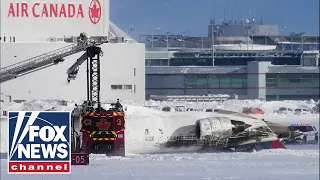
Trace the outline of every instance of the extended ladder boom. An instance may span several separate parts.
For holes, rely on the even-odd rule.
[[[87,52],[83,53],[81,57],[78,59],[77,60],[67,71],[68,78],[68,82],[70,82],[71,79],[75,79],[78,73],[79,67],[80,65],[81,67],[82,63],[86,61],[88,57],[87,54]]]
[[[62,61],[66,57],[77,53],[82,51],[86,51],[87,48],[93,46],[97,46],[102,44],[108,42],[106,37],[93,37],[86,41],[80,41],[79,43],[66,46],[56,50],[37,56],[18,63],[5,67],[0,69],[0,83],[10,80],[29,73],[48,67],[57,64]]]

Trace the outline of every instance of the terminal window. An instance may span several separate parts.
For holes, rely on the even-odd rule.
[[[319,87],[319,74],[315,73],[294,74],[287,74],[281,73],[277,74],[275,73],[271,73],[266,75],[266,86],[269,87]]]
[[[246,74],[221,74],[217,75],[212,74],[208,75],[185,75],[184,79],[185,87],[188,88],[231,88],[229,89],[236,88],[246,88],[247,86],[247,78]]]
[[[124,89],[132,89],[132,85],[124,85]]]
[[[123,89],[122,85],[111,85],[111,89]]]
[[[130,89],[132,89],[132,85],[111,85],[111,89],[114,90]]]

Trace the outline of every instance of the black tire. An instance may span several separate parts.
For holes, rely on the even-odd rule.
[[[318,135],[316,135],[315,138],[315,144],[318,144]]]
[[[76,150],[75,140],[73,136],[72,135],[71,142],[71,151],[73,154]]]
[[[75,148],[76,148],[75,150],[76,152],[80,152],[80,147],[81,149],[80,145],[81,141],[80,136],[76,136],[76,144]]]
[[[302,144],[307,144],[307,138],[308,137],[304,136],[302,142]]]

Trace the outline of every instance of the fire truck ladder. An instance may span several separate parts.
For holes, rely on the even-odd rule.
[[[100,95],[100,57],[102,52],[100,47],[91,46],[93,47],[87,47],[87,53],[88,57],[87,62],[87,91],[88,101],[91,102],[94,107],[96,106],[99,112],[100,110],[101,112]]]
[[[88,56],[86,51],[85,53],[83,53],[81,57],[78,59],[77,60],[67,71],[68,78],[67,79],[68,83],[70,83],[70,80],[75,80],[76,77],[78,73],[79,67],[83,62],[87,60]]]
[[[0,83],[11,80],[24,75],[31,73],[50,66],[55,65],[62,61],[66,57],[77,53],[82,51],[86,51],[86,48],[93,46],[97,46],[107,42],[107,39],[103,37],[99,37],[99,38],[92,37],[87,41],[80,41],[79,43],[66,46],[56,50],[37,56],[18,63],[5,67],[0,69]]]
[[[86,52],[67,70],[67,74],[68,76],[67,80],[70,84],[70,80],[74,80],[76,77],[78,73],[79,68],[86,60],[87,62],[87,100],[85,106],[88,108],[92,108],[86,110],[93,112],[96,107],[99,110],[101,110],[100,97],[100,57],[104,55],[100,47],[95,46],[91,46],[86,48]]]

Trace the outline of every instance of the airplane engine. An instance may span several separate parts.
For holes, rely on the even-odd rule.
[[[196,137],[200,140],[209,140],[214,141],[229,137],[244,131],[246,129],[252,125],[250,125],[245,123],[241,121],[238,121],[232,120],[226,117],[211,117],[209,118],[201,119],[196,122],[195,127]]]
[[[195,128],[196,133],[196,137],[201,140],[205,140],[209,138],[212,140],[218,139],[220,138],[232,136],[233,132],[232,130],[234,126],[229,118],[221,117],[211,117],[209,118],[201,119],[196,122]]]

